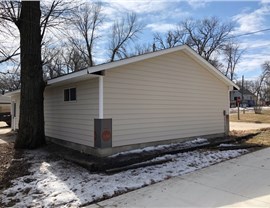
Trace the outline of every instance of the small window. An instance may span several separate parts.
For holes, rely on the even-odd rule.
[[[70,91],[70,101],[75,101],[76,99],[76,88],[71,88]]]
[[[69,101],[69,89],[65,89],[64,92],[64,101]]]
[[[68,89],[65,89],[64,92],[64,101],[76,101],[76,88],[72,88]]]

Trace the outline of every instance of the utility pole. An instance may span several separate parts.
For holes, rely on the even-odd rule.
[[[242,75],[242,94],[241,92],[242,96],[242,104],[243,110],[243,114],[245,114],[244,101],[244,75]]]
[[[242,75],[242,81],[241,94],[241,99],[242,107],[244,107],[244,75]]]
[[[238,120],[240,120],[240,108],[239,110],[240,101],[237,101],[237,110]]]

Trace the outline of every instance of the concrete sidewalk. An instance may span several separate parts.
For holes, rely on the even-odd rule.
[[[262,150],[245,155],[238,158],[221,163],[180,177],[176,177],[147,187],[134,191],[88,206],[90,208],[113,207],[270,207],[270,148]]]
[[[239,131],[244,130],[256,130],[264,128],[270,128],[270,124],[268,123],[259,123],[243,122],[230,122],[230,128],[231,132],[233,130]]]

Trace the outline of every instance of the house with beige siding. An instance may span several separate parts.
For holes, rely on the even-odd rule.
[[[10,101],[10,98],[2,95],[0,95],[0,113],[10,112],[10,103],[11,105]]]
[[[152,145],[183,141],[191,138],[202,137],[206,138],[223,136],[228,133],[229,127],[228,118],[230,101],[229,92],[237,86],[190,48],[184,45],[122,60],[96,66],[49,80],[44,95],[45,133],[48,139],[63,145],[91,154],[102,156],[113,154],[117,152]],[[20,96],[19,92],[10,93],[13,107],[14,105],[12,129],[18,129],[19,115]]]

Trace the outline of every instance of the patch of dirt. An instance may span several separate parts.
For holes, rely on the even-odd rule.
[[[1,181],[0,185],[0,189],[1,189],[3,185],[2,181],[4,177],[5,174],[9,168],[15,153],[15,151],[13,147],[13,143],[5,143],[0,145],[0,162],[1,160],[0,167],[0,181]]]
[[[24,160],[23,150],[15,150],[14,147],[14,142],[10,142],[8,143],[1,143],[0,146],[0,193],[12,185],[12,180],[25,175],[29,174],[28,170],[29,168],[28,162]],[[16,135],[12,134],[6,134],[4,135],[0,135],[0,138],[5,137],[13,137]],[[4,207],[3,206],[0,200],[0,207]]]

